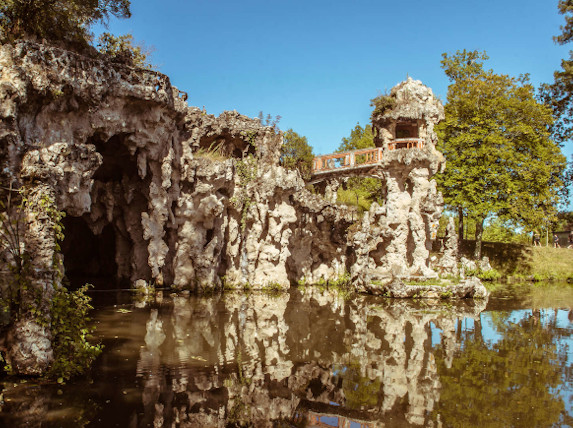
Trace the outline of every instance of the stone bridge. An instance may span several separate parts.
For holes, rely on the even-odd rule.
[[[341,178],[351,176],[380,176],[373,171],[373,167],[380,167],[384,165],[387,157],[387,153],[399,149],[424,149],[424,140],[419,138],[400,138],[388,142],[386,147],[379,147],[362,149],[346,152],[337,153],[319,156],[314,158],[312,168],[312,174],[311,183],[315,184],[328,179],[335,178]]]

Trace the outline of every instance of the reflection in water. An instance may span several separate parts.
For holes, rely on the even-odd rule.
[[[78,422],[91,420],[90,426],[170,427],[279,426],[514,426],[525,420],[536,426],[570,423],[570,409],[564,404],[570,395],[570,361],[567,348],[572,330],[567,311],[530,309],[484,312],[487,301],[450,302],[402,301],[361,297],[346,302],[329,293],[312,289],[270,296],[265,294],[230,294],[208,298],[175,296],[150,302],[146,309],[140,302],[129,314],[110,307],[97,312],[98,330],[106,346],[93,380],[62,386],[60,396],[53,387],[37,387],[34,417],[21,410],[29,395],[11,387],[4,390],[4,397],[20,397],[4,404],[0,418],[31,422],[30,426],[52,426],[33,422],[53,412],[62,399],[68,412],[52,419],[55,425],[82,426]],[[78,409],[78,396],[93,405]]]

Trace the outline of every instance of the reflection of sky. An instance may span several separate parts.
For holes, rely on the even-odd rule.
[[[565,406],[565,410],[569,415],[573,415],[573,379],[568,379],[567,373],[571,368],[573,360],[573,324],[569,319],[569,310],[540,309],[540,323],[547,328],[553,328],[560,330],[560,334],[556,334],[554,340],[558,353],[564,353],[566,357],[561,373],[563,384],[557,389],[551,392],[561,397]],[[482,327],[482,336],[489,349],[503,339],[503,335],[497,330],[493,318],[494,312],[482,312],[480,316]],[[512,324],[516,324],[532,315],[532,309],[512,310],[504,320],[505,325]],[[436,347],[441,343],[442,337],[442,331],[431,322],[431,346]],[[462,322],[462,328],[463,332],[474,331],[474,320],[471,318],[464,318]],[[559,364],[559,361],[554,361],[553,364]]]
[[[561,334],[556,334],[554,340],[558,353],[565,351],[566,359],[562,368],[562,374],[563,384],[557,389],[552,392],[561,397],[565,406],[565,410],[569,415],[573,415],[573,383],[571,379],[568,379],[567,372],[571,367],[573,360],[573,324],[569,319],[569,310],[540,309],[540,321],[542,325],[548,328],[554,328],[561,331]],[[485,342],[490,349],[498,342],[503,339],[503,335],[496,329],[493,319],[494,312],[483,312],[480,316],[482,324],[482,336]],[[532,309],[524,309],[511,311],[505,320],[505,324],[516,324],[532,315]],[[438,345],[441,341],[442,330],[431,324],[432,336],[432,346]],[[474,330],[474,321],[470,318],[465,318],[462,322],[462,330],[465,332]],[[560,364],[557,360],[553,364]]]
[[[491,347],[497,343],[502,339],[502,335],[495,329],[494,323],[492,319],[491,312],[482,313],[480,317],[482,322],[482,336],[488,347]]]

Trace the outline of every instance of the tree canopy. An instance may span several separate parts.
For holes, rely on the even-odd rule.
[[[127,18],[131,16],[130,7],[130,0],[3,0],[0,4],[0,28],[2,41],[12,41],[22,38],[33,38],[44,39],[54,42],[62,42],[69,46],[84,47],[88,45],[91,38],[88,30],[91,25],[97,22],[106,23],[110,16],[121,18]]]
[[[300,135],[291,129],[289,129],[283,133],[283,144],[281,148],[280,164],[287,169],[297,169],[305,180],[309,180],[312,170],[312,163],[314,156],[311,145],[309,145],[306,137]]]
[[[573,135],[573,51],[569,51],[569,59],[563,59],[561,63],[561,70],[554,71],[554,83],[541,86],[541,95],[545,102],[552,107],[556,120],[553,129],[554,138],[561,143],[571,139]],[[560,0],[558,3],[558,11],[565,16],[565,25],[560,27],[562,33],[554,38],[555,42],[562,45],[569,43],[573,40],[573,0]]]
[[[439,139],[438,148],[446,155],[447,165],[445,173],[436,177],[446,204],[453,209],[460,209],[467,215],[476,220],[476,257],[481,257],[481,243],[484,220],[493,215],[505,220],[511,220],[525,227],[535,228],[554,217],[559,199],[559,192],[563,186],[563,175],[566,165],[566,160],[559,147],[549,136],[553,120],[551,109],[535,99],[533,86],[529,83],[527,76],[513,77],[496,74],[491,70],[485,70],[483,64],[488,58],[485,53],[463,50],[453,55],[443,54],[442,67],[452,83],[448,89],[447,103],[445,107],[446,118],[437,128]]]

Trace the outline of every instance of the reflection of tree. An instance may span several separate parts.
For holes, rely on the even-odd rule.
[[[361,368],[360,364],[355,363],[338,367],[335,365],[333,368],[337,378],[342,379],[342,388],[346,399],[345,406],[350,409],[355,410],[361,409],[365,407],[373,407],[379,405],[379,397],[382,391],[381,383],[379,379],[372,380],[367,377],[361,375]],[[337,383],[335,379],[333,383]]]
[[[436,353],[436,359],[442,385],[441,397],[433,413],[433,419],[439,419],[446,426],[550,426],[559,422],[561,413],[565,410],[563,400],[554,390],[563,383],[560,366],[566,358],[566,349],[556,347],[556,331],[545,327],[534,313],[527,313],[515,323],[510,322],[509,313],[498,313],[492,319],[502,339],[489,347],[481,340],[475,339],[482,334],[477,325],[473,332],[465,332],[463,349],[454,359],[451,369],[446,368],[444,358],[444,350],[439,347]]]

